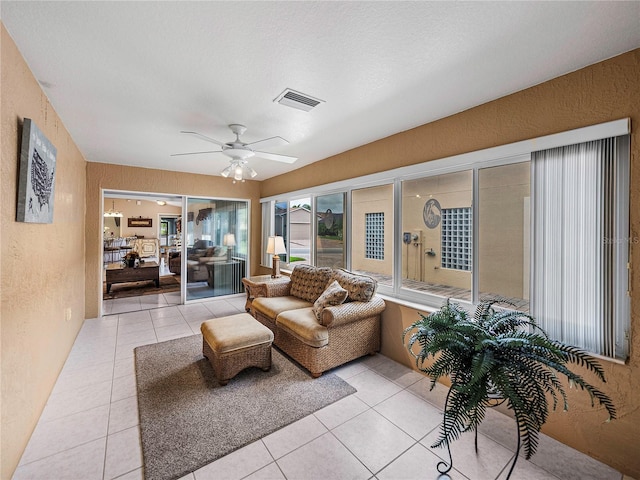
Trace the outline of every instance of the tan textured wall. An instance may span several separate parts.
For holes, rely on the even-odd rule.
[[[85,161],[29,69],[3,25],[1,31],[1,126],[2,130],[1,157],[1,238],[0,268],[1,274],[1,452],[1,479],[10,478],[27,443],[84,319],[84,255]],[[21,128],[25,117],[32,119],[57,149],[53,224],[32,224],[15,222]]]
[[[250,227],[251,243],[251,250],[250,254],[252,273],[255,273],[260,257],[260,234],[261,214],[259,199],[259,183],[255,181],[233,184],[231,180],[220,177],[182,173],[98,163],[87,163],[86,228],[86,265],[85,278],[86,282],[85,309],[86,318],[97,317],[102,288],[101,279],[101,251],[102,245],[101,218],[102,212],[101,189],[116,190],[223,198],[245,199],[251,201]]]
[[[458,114],[369,144],[261,183],[261,195],[265,197],[403,166],[528,139],[627,117],[631,118],[632,131],[631,148],[631,239],[640,239],[640,142],[638,138],[638,126],[640,122],[640,48],[630,52]],[[572,390],[570,412],[553,414],[544,430],[559,440],[635,477],[640,479],[640,456],[637,449],[640,444],[640,377],[640,243],[631,243],[631,311],[631,356],[627,366],[604,361],[608,382],[605,388],[615,400],[619,418],[614,422],[604,423],[603,413],[591,410],[588,396]],[[400,343],[401,330],[418,318],[415,310],[390,303],[383,316],[383,353],[410,365]]]

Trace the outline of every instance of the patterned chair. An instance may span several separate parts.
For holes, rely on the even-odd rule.
[[[376,353],[380,348],[380,315],[385,308],[385,302],[375,294],[377,283],[375,279],[344,270],[298,264],[294,269],[288,282],[266,285],[265,296],[256,298],[251,302],[251,314],[274,332],[274,344],[311,372],[313,377],[318,377],[325,371],[365,355]]]

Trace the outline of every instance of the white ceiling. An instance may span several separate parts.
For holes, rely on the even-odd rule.
[[[192,2],[2,1],[0,13],[4,24],[87,161],[217,175],[230,161],[222,154],[170,157],[172,153],[213,150],[216,146],[179,131],[192,130],[225,142],[235,138],[226,125],[239,122],[249,127],[242,140],[252,142],[274,136],[282,136],[291,143],[265,151],[300,157],[293,165],[253,157],[249,162],[260,181],[370,142],[464,110],[630,50],[640,47],[640,2],[345,2],[209,1]],[[309,113],[272,102],[287,87],[326,101]]]

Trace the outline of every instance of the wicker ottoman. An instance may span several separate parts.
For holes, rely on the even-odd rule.
[[[256,366],[267,372],[271,366],[271,346],[274,336],[271,330],[246,313],[235,315],[212,319],[202,323],[201,330],[203,337],[203,354],[210,362],[220,385],[226,385],[230,379],[246,368]]]

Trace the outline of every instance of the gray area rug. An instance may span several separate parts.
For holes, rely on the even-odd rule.
[[[272,352],[272,368],[268,373],[254,367],[244,370],[223,387],[218,384],[210,364],[202,355],[202,335],[197,335],[135,348],[135,363],[141,436],[144,464],[144,475],[146,480],[166,480],[179,478],[233,451],[308,415],[356,391],[355,389],[334,374],[326,374],[315,380],[304,370],[274,348]]]

